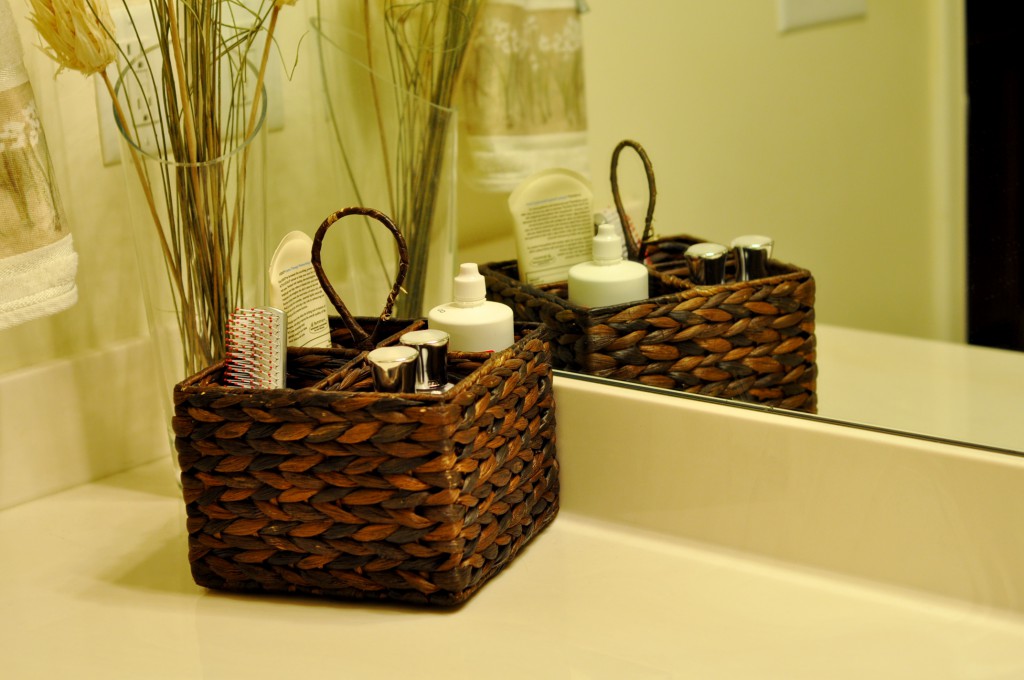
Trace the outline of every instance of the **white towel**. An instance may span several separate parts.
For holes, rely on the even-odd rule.
[[[67,309],[77,301],[77,289],[74,276],[77,266],[77,256],[73,247],[72,236],[69,234],[57,242],[0,260],[0,330],[8,327]]]
[[[479,191],[509,192],[535,171],[553,167],[568,168],[588,177],[589,167],[582,44],[579,0],[492,0],[483,5],[464,67],[459,114],[464,128],[462,176]]]
[[[64,310],[76,302],[77,256],[62,213],[41,124],[36,111],[35,100],[24,64],[20,39],[8,0],[0,0],[0,329]]]

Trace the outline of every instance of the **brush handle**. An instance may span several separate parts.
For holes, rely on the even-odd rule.
[[[344,325],[351,333],[357,349],[369,350],[375,348],[378,331],[382,322],[389,318],[396,298],[402,289],[409,268],[409,259],[406,241],[392,220],[385,214],[372,208],[356,207],[349,207],[331,214],[323,221],[314,236],[311,254],[311,263],[323,290],[338,312]],[[332,225],[348,215],[360,215],[370,217],[383,224],[396,238],[399,256],[399,266],[394,284],[388,296],[383,310],[371,334],[367,334],[348,310],[325,275],[321,262],[321,249],[323,239],[327,231]]]

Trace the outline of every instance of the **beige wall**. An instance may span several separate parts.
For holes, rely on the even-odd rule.
[[[616,139],[630,135],[644,143],[661,178],[657,220],[660,233],[690,233],[725,242],[740,233],[767,233],[776,237],[778,257],[810,268],[818,281],[817,315],[820,322],[932,337],[956,337],[959,314],[950,314],[931,296],[960,294],[962,271],[936,255],[931,239],[937,233],[963,229],[954,216],[938,214],[948,187],[933,171],[951,171],[940,115],[945,59],[952,46],[941,43],[953,4],[928,0],[868,3],[868,17],[785,34],[776,31],[775,2],[625,2],[594,2],[586,39],[596,177],[606,186],[605,162]]]
[[[818,321],[931,337],[958,338],[962,331],[962,0],[869,2],[867,18],[782,35],[777,32],[774,3],[763,0],[642,0],[588,0],[592,11],[583,17],[593,177],[599,206],[610,202],[607,162],[615,142],[628,137],[643,143],[655,165],[659,191],[655,227],[660,234],[688,233],[725,242],[738,233],[763,232],[776,236],[778,257],[811,268],[819,283]],[[93,83],[72,72],[53,78],[54,66],[32,46],[36,38],[27,21],[21,21],[22,38],[80,259],[78,306],[66,312],[0,332],[0,474],[8,478],[16,450],[37,445],[34,435],[55,417],[76,419],[66,440],[102,442],[103,447],[75,445],[74,454],[99,458],[138,439],[114,417],[86,417],[86,404],[107,403],[115,415],[145,392],[144,386],[110,379],[110,371],[142,371],[144,362],[124,364],[126,354],[145,357],[145,322],[124,199],[123,168],[103,166],[100,159]],[[269,135],[271,243],[290,229],[312,231],[327,213],[354,201],[334,188],[332,150],[319,109],[316,58],[303,34],[313,2],[303,2],[283,14],[279,37],[286,62],[298,56],[294,77],[285,85],[285,129]],[[514,257],[504,196],[483,196],[461,188],[459,212],[464,261]],[[144,450],[84,468],[93,476],[153,455]],[[35,399],[62,414],[33,421],[23,405]],[[61,382],[61,403],[53,405],[51,380],[71,369],[74,383]],[[24,0],[11,0],[16,14],[26,13]]]
[[[775,3],[765,0],[645,0],[638,2],[589,0],[592,11],[583,17],[593,179],[600,206],[610,205],[609,158],[617,141],[632,137],[645,147],[655,168],[659,192],[654,228],[662,235],[685,233],[724,242],[744,232],[773,234],[778,258],[812,269],[818,284],[817,317],[820,322],[919,336],[958,340],[963,339],[963,149],[964,127],[962,0],[911,0],[869,3],[867,17],[781,34],[776,29]],[[486,221],[495,237],[509,228],[507,220],[499,226],[501,202],[490,197],[473,196],[462,206],[464,223]],[[643,184],[634,182],[635,194],[642,198]]]
[[[583,16],[593,181],[599,206],[609,204],[608,161],[615,142],[628,136],[644,144],[655,166],[659,189],[655,227],[659,234],[687,233],[723,241],[745,231],[774,234],[779,257],[811,268],[819,282],[818,321],[923,336],[957,338],[962,274],[957,249],[937,244],[962,230],[962,70],[947,72],[962,58],[960,0],[871,3],[866,19],[842,22],[787,34],[777,33],[774,3],[754,0],[711,3],[694,0],[647,0],[637,3],[590,0],[591,12]],[[130,231],[123,205],[123,168],[101,166],[93,83],[72,72],[52,79],[53,65],[29,44],[35,37],[25,21],[22,36],[81,260],[79,306],[64,314],[1,333],[0,372],[103,347],[106,343],[138,335],[145,327],[135,277]],[[350,200],[330,188],[330,147],[316,110],[316,57],[305,41],[293,79],[286,84],[286,129],[269,135],[271,223],[275,236],[295,227],[311,231],[326,213]],[[476,194],[462,186],[459,225],[468,256],[509,257],[514,255],[504,196]],[[291,59],[306,25],[302,3],[282,18],[281,47]],[[642,199],[642,186],[632,182],[632,194]]]

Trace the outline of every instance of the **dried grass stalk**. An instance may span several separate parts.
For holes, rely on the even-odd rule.
[[[428,250],[431,242],[441,175],[445,158],[454,92],[482,0],[424,0],[412,3],[401,0],[386,0],[384,7],[385,40],[392,78],[405,92],[399,112],[400,117],[394,202],[394,220],[405,229],[410,249],[410,273],[407,285],[408,295],[399,301],[399,315],[421,316],[426,285]]]
[[[351,162],[328,91],[328,108],[344,167],[358,200],[362,193],[361,188],[383,183],[387,189],[388,211],[406,239],[410,254],[409,276],[397,306],[397,316],[408,318],[423,315],[427,276],[451,276],[454,272],[427,272],[427,263],[442,183],[442,174],[452,123],[454,93],[482,0],[364,0],[363,11],[367,70],[377,122],[384,177],[362,175],[360,164]],[[317,2],[318,26],[324,28],[323,11]],[[383,276],[387,280],[386,263],[378,250]],[[321,51],[324,43],[337,44],[320,33]]]
[[[261,268],[262,263],[238,263],[238,250],[244,226],[245,184],[248,148],[237,158],[219,164],[234,139],[249,140],[257,124],[266,65],[280,8],[295,0],[261,3],[255,11],[234,0],[149,0],[149,10],[158,40],[157,50],[163,70],[146,58],[141,67],[130,65],[124,77],[154,83],[158,102],[145,116],[154,120],[158,157],[179,164],[161,163],[159,171],[149,172],[140,156],[138,112],[124,109],[105,69],[117,55],[109,11],[104,0],[32,0],[34,25],[49,46],[47,51],[60,65],[86,74],[99,73],[109,92],[158,235],[177,311],[187,375],[223,356],[225,319],[243,298],[241,266]],[[254,80],[251,55],[256,38],[265,31],[266,42]],[[161,187],[167,205],[157,206],[155,187]],[[255,93],[252,108],[246,102],[247,92]]]
[[[117,48],[113,38],[113,22],[106,4],[93,2],[89,0],[29,0],[32,11],[30,19],[47,45],[43,50],[59,65],[60,70],[69,69],[82,72],[86,76],[102,72],[116,60]]]

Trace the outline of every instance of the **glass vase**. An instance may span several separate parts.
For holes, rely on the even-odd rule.
[[[159,120],[160,110],[140,95],[137,74],[127,68],[117,82],[115,116],[118,122],[131,223],[150,333],[155,349],[157,371],[154,378],[161,397],[169,433],[173,410],[173,388],[178,382],[223,359],[225,352],[225,328],[228,317],[236,308],[265,305],[266,222],[265,137],[266,94],[261,92],[250,134],[232,131],[245,128],[220,121],[195,121],[198,133],[217,138],[214,145],[206,144],[206,157],[191,161],[196,149],[175,136],[172,128],[181,121]],[[247,118],[252,104],[235,104],[244,107]]]
[[[408,91],[367,63],[365,37],[332,20],[317,17],[311,22],[321,73],[319,96],[325,107],[326,134],[330,140],[333,164],[343,205],[357,204],[387,212],[405,237],[411,260],[403,292],[396,302],[395,315],[400,318],[421,318],[434,306],[451,301],[457,243],[457,178],[458,110],[439,106]],[[348,306],[358,315],[378,316],[395,277],[397,258],[392,237],[366,220],[365,228],[345,232],[344,248],[325,245],[324,267]]]

